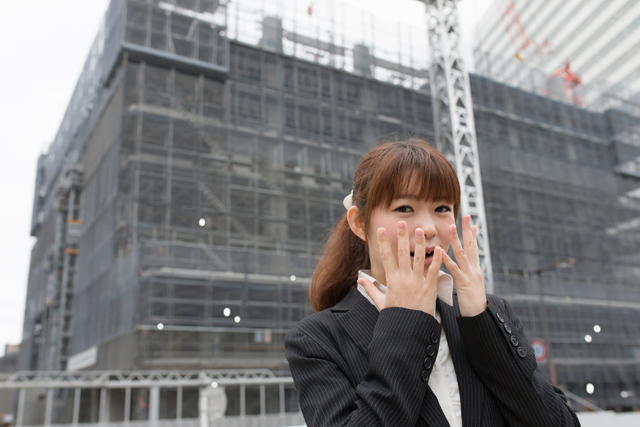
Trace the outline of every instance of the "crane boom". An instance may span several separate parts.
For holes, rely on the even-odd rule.
[[[528,49],[532,49],[532,54],[542,58],[551,53],[551,43],[546,38],[541,44],[534,40],[530,39],[522,22],[513,0],[504,0],[504,8],[501,13],[501,17],[505,25],[507,33],[511,39],[512,43],[516,49],[515,58],[522,62],[528,59],[529,54],[525,53]]]

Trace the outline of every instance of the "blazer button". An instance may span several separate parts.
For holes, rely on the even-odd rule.
[[[506,323],[503,325],[506,332],[510,334],[512,333],[512,328],[511,330],[510,326]]]
[[[518,347],[517,350],[518,355],[522,358],[525,358],[527,356],[527,352],[524,347]]]
[[[432,366],[432,362],[429,358],[425,358],[423,364],[424,368],[427,370],[429,370]]]
[[[430,337],[432,343],[437,343],[439,339],[439,335],[434,332],[433,332]]]
[[[511,335],[510,337],[510,341],[513,346],[516,347],[520,344],[519,343],[517,339],[514,335]]]
[[[421,377],[424,382],[428,382],[430,376],[428,372],[426,371],[422,371]]]
[[[428,345],[426,351],[428,356],[432,357],[435,353],[435,349],[433,345]]]
[[[502,323],[504,323],[504,321],[505,321],[503,317],[500,313],[496,313],[496,316],[498,320]]]

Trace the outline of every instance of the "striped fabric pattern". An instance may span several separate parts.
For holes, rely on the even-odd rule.
[[[286,354],[299,396],[301,409],[308,427],[369,426],[417,426],[450,427],[436,399],[427,384],[433,363],[428,363],[427,346],[432,345],[436,350],[431,362],[436,360],[441,327],[446,334],[460,388],[463,425],[482,427],[520,426],[535,427],[579,427],[578,419],[567,405],[563,394],[552,386],[540,372],[519,321],[504,299],[489,296],[487,310],[474,318],[461,318],[456,295],[452,307],[437,300],[442,326],[430,315],[420,311],[398,308],[388,308],[379,312],[353,287],[343,300],[333,307],[304,318],[285,338]],[[513,345],[511,335],[519,344]]]

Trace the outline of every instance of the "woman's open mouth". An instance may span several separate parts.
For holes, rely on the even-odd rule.
[[[430,247],[425,249],[425,256],[424,265],[428,265],[432,262],[434,253],[435,247]],[[414,252],[411,252],[410,254],[412,262],[413,262],[414,258]]]

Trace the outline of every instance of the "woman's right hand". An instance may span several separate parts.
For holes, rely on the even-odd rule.
[[[415,230],[415,244],[413,266],[411,262],[410,249],[410,239],[405,221],[399,221],[398,226],[398,261],[397,264],[385,229],[380,227],[377,232],[380,249],[380,255],[385,272],[387,289],[385,295],[369,280],[363,277],[358,280],[379,310],[390,307],[399,307],[423,311],[434,316],[437,291],[437,279],[442,260],[443,250],[439,247],[435,247],[432,261],[425,277],[424,272],[425,244],[424,231],[419,228]]]

